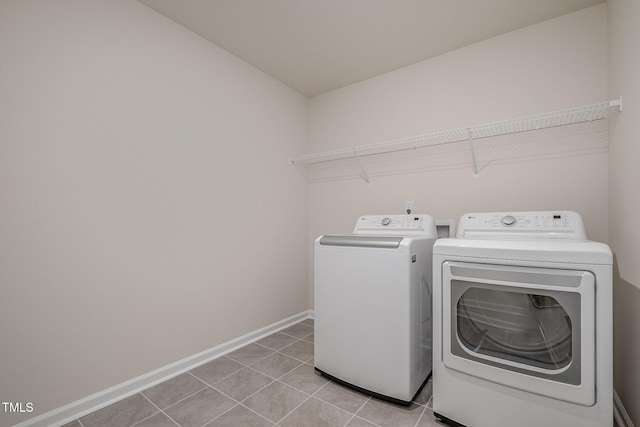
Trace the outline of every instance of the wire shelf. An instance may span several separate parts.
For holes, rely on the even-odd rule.
[[[478,160],[474,140],[495,139],[496,137],[583,123],[589,123],[607,118],[609,109],[616,106],[622,112],[622,97],[616,100],[540,114],[511,119],[475,126],[421,135],[378,143],[358,146],[289,158],[290,165],[304,165],[308,172],[332,169],[337,170],[344,169],[344,175],[355,175],[351,170],[355,160],[363,178],[369,183],[367,170],[372,168],[375,174],[381,163],[397,158],[407,151],[412,151],[411,156],[426,156],[418,149],[449,145],[450,150],[430,150],[430,154],[436,157],[449,157],[450,164],[472,164],[476,176],[478,172]],[[562,144],[562,139],[556,142]]]

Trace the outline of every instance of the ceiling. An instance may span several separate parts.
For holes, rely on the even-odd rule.
[[[178,0],[138,0],[148,6],[242,59],[301,93],[310,97],[391,71],[491,37],[604,2],[604,0]]]

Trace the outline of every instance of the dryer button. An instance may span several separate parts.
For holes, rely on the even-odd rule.
[[[381,222],[383,226],[387,226],[391,223],[391,219],[388,217],[384,217],[386,218],[383,218]]]
[[[514,216],[508,215],[506,216],[505,216],[501,219],[501,223],[506,226],[512,226],[516,224],[517,220]]]

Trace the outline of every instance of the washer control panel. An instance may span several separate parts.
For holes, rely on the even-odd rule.
[[[435,234],[435,221],[430,215],[422,214],[401,214],[399,215],[365,215],[358,218],[353,233],[356,234],[387,234],[408,236],[411,235],[428,235]]]
[[[514,216],[510,215],[506,215],[502,217],[501,221],[502,225],[507,226],[512,226],[516,224],[517,223],[517,219]]]
[[[531,211],[529,212],[504,212],[482,213],[469,213],[462,216],[459,222],[457,238],[563,238],[581,240],[587,239],[582,218],[578,213],[571,211]]]

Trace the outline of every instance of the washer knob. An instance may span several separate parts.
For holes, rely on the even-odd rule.
[[[517,220],[514,216],[510,215],[506,215],[508,216],[504,216],[501,221],[503,225],[508,226],[512,226],[516,224]]]
[[[391,219],[388,217],[384,217],[386,218],[383,218],[381,222],[383,226],[387,226],[391,223]]]

